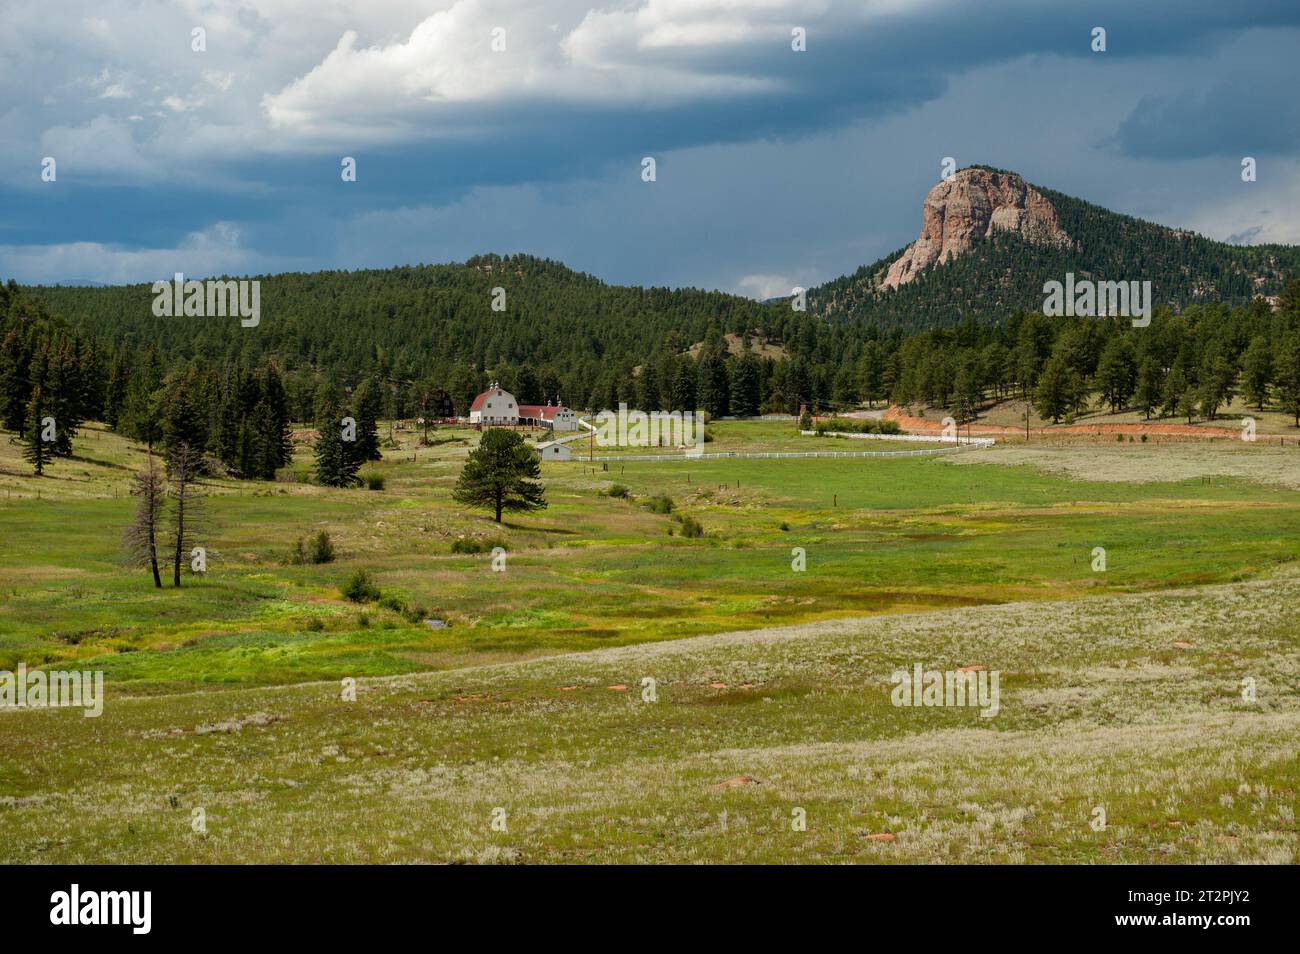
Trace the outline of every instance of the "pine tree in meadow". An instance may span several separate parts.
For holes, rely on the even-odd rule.
[[[46,466],[54,455],[55,442],[47,439],[52,430],[57,435],[57,419],[51,417],[40,386],[36,386],[25,410],[26,423],[22,438],[24,459],[32,463],[35,476],[42,476]]]
[[[502,428],[490,428],[483,433],[479,446],[470,453],[453,490],[453,499],[468,506],[493,510],[495,522],[500,523],[503,512],[525,512],[545,509],[544,487],[536,482],[540,475],[540,464],[537,456],[517,432]]]
[[[316,480],[320,485],[335,487],[352,487],[360,483],[357,476],[362,460],[355,449],[355,442],[344,441],[341,421],[342,417],[332,407],[325,407],[318,425],[319,436],[315,444]]]
[[[362,461],[382,460],[378,430],[378,421],[383,409],[383,395],[379,383],[374,379],[368,379],[359,386],[353,396],[353,415],[356,422],[356,431],[355,452]]]

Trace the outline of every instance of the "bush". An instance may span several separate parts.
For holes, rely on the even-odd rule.
[[[606,496],[627,499],[631,496],[629,488],[623,485],[615,483],[604,492]]]
[[[407,601],[399,595],[393,594],[384,594],[378,601],[378,605],[382,608],[390,610],[400,615],[406,615],[409,611],[409,605]]]
[[[295,565],[304,565],[307,561],[306,554],[302,538],[298,538],[294,549],[291,553],[289,559],[290,564]]]
[[[474,538],[461,537],[453,541],[451,545],[451,553],[456,554],[475,554],[489,552],[495,548],[509,549],[507,543],[503,538],[492,538],[481,540]]]
[[[829,432],[873,434],[901,434],[901,427],[894,420],[845,418],[834,417],[827,420],[819,421],[811,428],[819,436]]]
[[[782,521],[780,525],[780,530],[784,532],[789,532],[789,527],[788,522]]]
[[[368,572],[364,570],[357,570],[343,587],[342,594],[347,600],[357,603],[372,602],[378,600],[381,596],[380,591]]]
[[[383,474],[373,471],[369,471],[361,475],[361,479],[368,489],[374,491],[381,491],[385,489],[385,478]]]
[[[1140,438],[1142,443],[1147,443],[1148,439],[1148,435],[1145,433],[1143,433]]]
[[[308,621],[306,628],[308,631],[315,632],[321,632],[324,628],[324,621],[318,617],[314,617]]]
[[[643,505],[652,512],[660,514],[670,514],[673,512],[674,504],[670,496],[661,493],[648,498]]]
[[[681,520],[681,532],[683,537],[692,538],[702,537],[704,534],[704,530],[701,524],[694,518],[688,515],[684,515]]]
[[[323,564],[333,562],[335,558],[335,552],[329,534],[322,530],[313,537],[307,555],[309,562],[313,564]]]

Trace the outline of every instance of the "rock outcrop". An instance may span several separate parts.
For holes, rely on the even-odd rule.
[[[998,230],[1018,233],[1029,241],[1069,246],[1071,240],[1061,227],[1057,213],[1051,202],[1017,175],[969,167],[934,185],[926,198],[923,209],[923,223],[920,235],[890,267],[882,284],[882,288],[894,288],[911,281],[924,269],[937,262],[946,261],[967,251],[974,243]]]

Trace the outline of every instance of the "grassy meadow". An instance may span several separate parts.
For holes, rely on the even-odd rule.
[[[449,499],[474,431],[440,430],[429,448],[402,430],[377,464],[385,489],[328,490],[303,482],[215,481],[208,498],[208,573],[158,591],[145,571],[123,566],[120,539],[135,504],[125,491],[143,450],[92,424],[69,459],[35,479],[6,438],[0,444],[0,667],[102,669],[108,698],[98,720],[70,710],[0,710],[0,861],[1292,861],[1295,854],[1300,448],[1228,442],[1193,446],[1037,441],[932,457],[543,464],[549,508],[497,524]],[[993,720],[969,710],[895,708],[889,701],[889,672],[916,663],[942,668],[979,665],[1002,672],[1003,708]],[[790,422],[714,422],[707,450],[867,449],[857,441],[796,436]],[[409,612],[343,600],[340,585],[360,568]],[[339,559],[316,566],[288,562],[295,540],[329,532]],[[493,572],[490,553],[452,554],[460,538],[507,549],[505,572]],[[1087,825],[1093,807],[1104,804],[1111,825],[1099,833]],[[340,700],[340,679],[358,679],[357,701]],[[642,702],[642,678],[657,680],[659,702]],[[699,521],[703,536],[684,537],[680,515]],[[1255,679],[1258,701],[1243,702],[1239,683]],[[807,831],[791,830],[792,809],[806,809]],[[193,808],[205,810],[207,833],[191,830]],[[489,827],[492,809],[505,809],[506,831]],[[1093,570],[1093,548],[1105,548],[1106,570]],[[807,569],[792,570],[793,549],[802,548]]]

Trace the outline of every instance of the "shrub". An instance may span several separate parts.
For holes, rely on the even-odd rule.
[[[455,554],[475,554],[488,552],[497,547],[508,549],[506,541],[500,538],[492,538],[484,540],[462,537],[452,541],[451,552]]]
[[[333,562],[335,558],[335,553],[330,536],[327,532],[322,530],[313,537],[306,558],[313,564],[321,564]]]
[[[674,504],[670,496],[661,493],[648,498],[644,503],[645,507],[652,512],[660,514],[670,514],[673,512]]]
[[[605,492],[606,496],[627,499],[630,497],[630,490],[626,486],[615,483],[608,488]]]
[[[1116,435],[1117,439],[1117,442],[1122,443],[1124,442],[1124,435],[1121,433]]]
[[[682,536],[689,538],[697,538],[704,536],[704,530],[701,524],[694,518],[688,515],[683,515],[681,522],[681,528]]]
[[[307,557],[302,538],[298,538],[294,549],[291,553],[289,559],[290,564],[295,565],[304,565],[307,561]]]
[[[901,433],[901,427],[894,420],[845,418],[834,417],[827,420],[819,421],[811,428],[819,436],[828,433],[895,434]]]
[[[784,532],[789,531],[789,527],[788,522],[782,521],[780,525],[780,530]]]
[[[1144,433],[1143,433],[1140,438],[1141,442],[1143,443],[1147,443],[1148,439],[1148,435]]]
[[[381,594],[377,586],[368,572],[364,570],[357,570],[349,579],[342,590],[342,594],[347,600],[357,603],[371,602],[379,599]]]
[[[306,628],[308,631],[315,632],[321,632],[324,628],[324,621],[318,617],[314,617],[308,621]]]
[[[385,487],[385,478],[383,474],[373,471],[369,471],[361,475],[361,478],[367,488],[373,491],[382,491]]]
[[[405,599],[396,594],[385,594],[378,599],[378,605],[382,608],[390,610],[400,615],[405,615],[409,610],[409,604]]]

